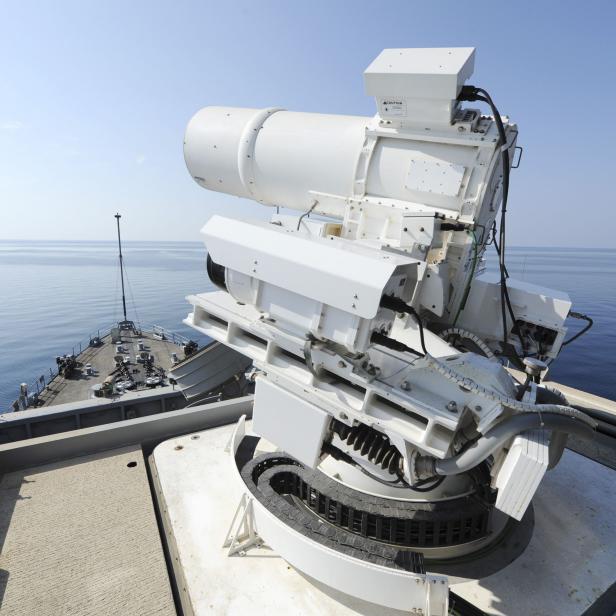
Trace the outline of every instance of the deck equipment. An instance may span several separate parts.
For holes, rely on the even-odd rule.
[[[193,309],[185,323],[250,358],[258,370],[251,437],[240,422],[229,447],[245,493],[227,544],[232,554],[264,541],[306,575],[337,590],[386,607],[439,616],[448,613],[448,576],[469,554],[484,568],[494,567],[489,551],[531,517],[531,501],[546,471],[558,463],[569,434],[588,439],[596,426],[593,419],[540,382],[563,345],[571,302],[565,293],[511,279],[505,264],[505,226],[510,173],[517,149],[518,126],[499,112],[486,90],[465,84],[474,71],[474,48],[385,49],[364,72],[366,91],[376,99],[377,115],[364,117],[291,112],[279,108],[255,109],[205,107],[189,121],[183,145],[188,172],[201,187],[242,197],[276,208],[267,223],[216,215],[201,229],[208,251],[207,271],[218,290],[188,297]],[[491,243],[498,249],[499,273],[495,277],[481,271],[484,253]],[[529,377],[521,385],[506,368],[524,369]],[[488,104],[490,115],[480,111],[478,103]]]

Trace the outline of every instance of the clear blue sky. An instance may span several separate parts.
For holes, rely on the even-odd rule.
[[[186,173],[182,152],[183,131],[191,115],[204,105],[281,106],[292,110],[373,115],[374,101],[363,93],[362,71],[384,47],[475,46],[477,51],[474,83],[489,90],[500,109],[520,124],[520,143],[525,149],[522,167],[513,173],[509,225],[509,245],[570,245],[616,247],[615,151],[616,51],[616,4],[612,2],[452,2],[268,1],[54,1],[4,0],[0,5],[0,239],[111,239],[116,209],[124,214],[125,236],[134,240],[196,240],[202,223],[214,212],[257,213],[259,206],[200,189]]]

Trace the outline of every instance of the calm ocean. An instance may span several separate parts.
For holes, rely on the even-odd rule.
[[[116,245],[112,242],[22,242],[0,241],[0,285],[3,290],[0,307],[0,410],[5,410],[16,397],[21,382],[32,383],[37,376],[48,373],[56,355],[70,352],[99,328],[106,328],[121,317]],[[616,400],[616,250],[582,249],[509,248],[508,267],[511,276],[568,292],[573,300],[575,310],[590,315],[596,322],[590,332],[566,348],[552,367],[551,377],[559,382]],[[182,321],[190,310],[184,296],[212,288],[205,272],[205,251],[202,244],[178,242],[124,242],[124,253],[129,282],[128,299],[129,317],[143,325],[157,324],[202,342]],[[496,265],[495,255],[489,254],[488,271]],[[571,324],[570,333],[578,330],[578,321]]]

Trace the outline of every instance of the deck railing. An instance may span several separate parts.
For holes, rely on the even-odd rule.
[[[18,398],[12,403],[11,408],[7,411],[24,410],[30,407],[31,403],[29,399],[32,396],[38,398],[49,384],[58,376],[57,366],[50,368],[30,383],[26,383],[28,395],[25,397],[21,391]],[[148,333],[166,340],[178,346],[182,346],[189,341],[186,337],[171,331],[160,325],[143,325],[139,324],[139,331]],[[72,347],[72,355],[79,356],[83,351],[89,347],[92,340],[96,337],[102,339],[111,334],[111,330],[119,326],[116,324],[112,324],[95,331]],[[17,410],[15,404],[19,407]]]

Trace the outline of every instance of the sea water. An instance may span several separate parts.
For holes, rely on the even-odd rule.
[[[60,242],[0,241],[0,410],[7,410],[18,395],[20,382],[32,383],[55,366],[55,356],[76,351],[97,333],[123,317],[116,242]],[[551,368],[551,378],[555,381],[616,400],[616,249],[520,248],[510,247],[508,251],[507,264],[510,275],[528,282],[568,292],[573,301],[573,309],[591,316],[596,323],[588,333],[564,349]],[[205,249],[202,243],[176,242],[124,242],[123,249],[127,276],[126,287],[128,318],[144,326],[157,324],[202,343],[206,340],[181,322],[191,309],[185,300],[186,295],[213,289],[205,271]],[[496,271],[496,257],[488,254],[488,271]],[[583,322],[571,320],[570,336],[582,326]]]

